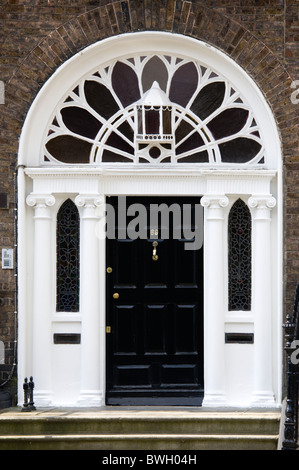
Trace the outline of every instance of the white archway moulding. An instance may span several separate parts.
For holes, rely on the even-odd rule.
[[[40,166],[40,154],[46,130],[50,124],[57,106],[67,95],[81,79],[96,71],[100,65],[104,66],[119,58],[126,57],[130,54],[172,54],[195,60],[204,66],[206,65],[228,80],[253,109],[261,131],[261,137],[266,153],[266,164],[263,168],[276,169],[280,158],[280,143],[272,113],[261,92],[253,81],[240,66],[219,50],[201,41],[180,35],[156,32],[144,32],[142,33],[131,33],[106,39],[90,46],[78,53],[59,67],[49,80],[45,84],[40,91],[30,109],[25,122],[20,139],[19,164],[32,167]]]
[[[40,405],[101,406],[105,403],[105,241],[92,238],[90,226],[94,231],[108,195],[201,195],[205,213],[204,260],[205,391],[204,406],[281,406],[282,243],[282,214],[281,149],[279,137],[271,110],[258,87],[240,66],[219,50],[201,41],[176,34],[153,32],[141,32],[112,37],[91,45],[64,63],[43,86],[30,108],[24,124],[20,140],[18,165],[19,237],[18,251],[19,273],[19,399],[21,404],[23,377],[33,375],[36,386],[36,403]],[[85,165],[41,163],[41,153],[46,133],[50,126],[57,106],[64,100],[77,83],[104,65],[130,54],[160,54],[181,56],[208,66],[230,82],[251,107],[258,123],[266,158],[262,165],[182,165],[172,165],[166,169],[157,165],[111,165],[91,164]],[[81,221],[81,288],[80,311],[71,315],[55,311],[55,290],[56,218],[60,206],[68,197],[77,203]],[[248,205],[252,218],[252,309],[247,312],[230,312],[227,306],[227,231],[229,210],[239,197]],[[81,333],[81,345],[66,347],[52,344],[52,334],[57,333]],[[254,345],[224,344],[225,333],[255,333]],[[83,276],[89,272],[93,273],[84,284]],[[262,257],[262,269],[258,268]],[[44,298],[48,302],[44,309]]]

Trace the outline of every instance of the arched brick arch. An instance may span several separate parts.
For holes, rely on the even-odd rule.
[[[297,108],[292,105],[290,98],[292,91],[291,87],[292,79],[279,60],[266,45],[243,26],[232,19],[213,9],[206,7],[203,2],[173,1],[153,2],[130,0],[112,2],[106,1],[100,6],[80,14],[63,23],[43,38],[30,52],[17,69],[6,85],[7,106],[5,110],[6,117],[5,126],[9,133],[11,125],[20,134],[23,121],[30,106],[40,88],[56,69],[69,58],[89,45],[108,37],[124,33],[148,30],[158,30],[186,35],[206,42],[220,49],[237,62],[255,81],[263,93],[272,109],[280,131],[285,157],[298,153],[298,143],[294,136],[295,120],[298,116]]]

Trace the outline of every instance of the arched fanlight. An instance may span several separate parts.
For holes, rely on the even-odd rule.
[[[235,88],[220,75],[194,61],[189,61],[173,56],[153,55],[114,61],[107,67],[102,66],[94,73],[82,79],[63,102],[58,106],[47,132],[43,148],[44,163],[85,164],[125,163],[174,164],[205,164],[220,165],[265,164],[265,152],[257,119],[249,105]]]

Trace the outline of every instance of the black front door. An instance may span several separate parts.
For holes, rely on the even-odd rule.
[[[127,197],[125,206],[117,197],[109,197],[107,203],[114,207],[116,232],[114,240],[108,233],[107,246],[106,303],[107,307],[106,322],[107,357],[106,372],[106,403],[112,405],[201,405],[203,397],[203,250],[202,246],[195,250],[185,250],[185,243],[193,239],[186,238],[176,215],[172,217],[173,212],[169,210],[169,234],[165,236],[165,218],[160,217],[156,226],[150,225],[150,214],[158,205],[165,204],[169,207],[175,204],[177,208],[192,208],[190,228],[194,229],[197,222],[195,209],[200,203],[200,198],[148,197]],[[127,209],[133,204],[142,204],[148,217],[145,236],[136,238],[124,235],[124,229],[137,217],[127,216]],[[203,230],[202,219],[196,230]]]

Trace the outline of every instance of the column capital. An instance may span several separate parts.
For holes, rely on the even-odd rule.
[[[227,207],[229,203],[229,200],[227,196],[222,194],[211,195],[207,194],[209,195],[204,195],[201,199],[201,204],[203,207],[207,207],[213,209],[219,209]]]
[[[96,194],[80,194],[75,198],[75,202],[78,207],[90,208],[94,208],[99,207],[104,203],[104,196],[99,194],[95,195]]]
[[[267,195],[253,195],[248,199],[248,203],[249,207],[260,210],[265,210],[263,209],[269,210],[273,209],[276,205],[276,200],[271,194]]]
[[[32,193],[27,196],[26,201],[27,205],[31,207],[42,208],[53,207],[56,201],[55,198],[52,194],[40,194]]]

